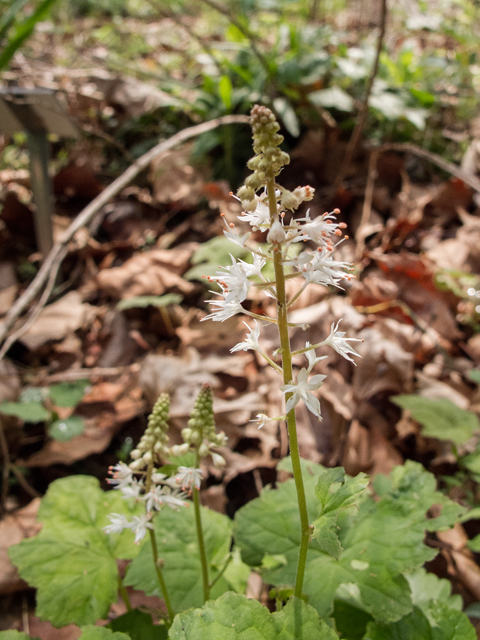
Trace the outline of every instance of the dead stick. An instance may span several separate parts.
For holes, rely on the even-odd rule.
[[[378,37],[375,60],[367,84],[364,97],[352,135],[349,141],[345,156],[340,169],[337,175],[332,191],[335,194],[346,176],[356,150],[368,111],[369,105],[369,100],[374,81],[378,71],[380,54],[382,49],[386,27],[387,5],[387,0],[382,0],[380,22],[380,32]]]
[[[480,194],[480,179],[473,175],[465,171],[456,165],[445,160],[439,155],[411,143],[386,143],[377,148],[381,151],[391,151],[408,152],[428,160],[435,165],[452,175],[460,179],[466,184]]]
[[[103,190],[101,194],[82,210],[66,231],[62,240],[54,246],[44,261],[39,271],[33,281],[8,312],[0,327],[0,343],[2,343],[16,321],[34,298],[39,294],[48,278],[51,270],[63,248],[74,236],[78,230],[88,224],[97,212],[125,187],[160,154],[185,141],[223,125],[234,124],[245,124],[249,122],[248,116],[238,115],[231,115],[222,117],[184,129],[167,140],[160,143],[142,156],[111,184]]]
[[[0,351],[0,363],[12,345],[32,326],[39,316],[42,310],[47,303],[55,284],[57,276],[61,263],[69,251],[65,245],[57,255],[57,257],[51,268],[46,286],[41,296],[26,322],[16,331],[9,336],[5,341]]]

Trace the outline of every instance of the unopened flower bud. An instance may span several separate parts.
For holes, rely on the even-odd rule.
[[[285,241],[286,235],[283,227],[280,221],[277,219],[273,223],[267,236],[267,242],[274,244],[280,244]]]
[[[139,471],[143,469],[146,465],[146,461],[142,457],[130,463],[129,466],[132,471]]]
[[[188,443],[185,443],[181,445],[174,445],[170,448],[170,452],[173,457],[178,456],[186,454],[189,450],[190,447]]]
[[[191,442],[192,430],[191,428],[184,428],[181,432],[182,437],[183,439],[186,443],[190,443]]]
[[[209,453],[209,448],[207,444],[206,443],[202,443],[199,447],[198,449],[198,453],[201,458],[207,456]]]
[[[300,202],[296,196],[292,192],[287,190],[283,190],[280,203],[282,209],[287,209],[292,211],[299,207]]]
[[[214,452],[210,452],[215,469],[216,468],[223,468],[226,464],[226,460],[219,454]]]

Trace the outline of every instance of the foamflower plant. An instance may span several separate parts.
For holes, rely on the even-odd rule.
[[[284,138],[278,133],[280,127],[271,110],[264,106],[254,105],[250,118],[255,156],[247,163],[252,172],[237,192],[243,211],[240,219],[249,223],[252,229],[266,232],[268,249],[262,250],[248,245],[250,234],[239,235],[233,222],[225,221],[227,228],[224,235],[232,242],[251,251],[252,264],[231,257],[232,263],[207,279],[219,287],[218,298],[211,301],[212,311],[204,320],[221,321],[242,313],[254,319],[244,340],[232,348],[231,352],[255,350],[284,378],[281,389],[285,397],[289,443],[301,521],[301,539],[294,595],[301,598],[308,544],[311,534],[298,446],[295,407],[301,402],[321,421],[321,405],[314,392],[320,388],[326,376],[312,373],[315,364],[327,356],[317,357],[316,349],[328,345],[349,361],[354,362],[351,356],[359,355],[351,345],[356,339],[344,337],[345,333],[339,331],[339,323],[332,325],[330,335],[322,342],[312,345],[306,341],[305,348],[292,352],[290,345],[289,309],[311,282],[341,288],[342,281],[351,279],[352,265],[334,259],[335,242],[342,237],[346,224],[337,221],[338,209],[312,218],[309,209],[304,217],[295,218],[294,213],[302,203],[314,198],[314,189],[309,186],[299,187],[292,191],[287,190],[276,181],[284,165],[289,164],[289,156],[279,148]],[[276,300],[276,317],[261,316],[246,309],[243,305],[248,296],[250,287],[257,287],[267,296]],[[259,342],[262,327],[266,322],[276,324],[278,328],[281,365],[261,349]],[[309,364],[294,375],[292,357],[303,353]],[[295,294],[289,299],[286,292],[286,279],[297,278],[299,285]],[[268,262],[273,263],[275,278],[269,281],[261,271]],[[285,419],[285,416],[270,418],[264,414],[257,414],[259,429],[269,420]],[[297,242],[306,243],[307,248],[296,255],[289,249]]]

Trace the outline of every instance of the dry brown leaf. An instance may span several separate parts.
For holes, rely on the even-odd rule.
[[[4,595],[25,588],[25,583],[20,578],[16,569],[12,564],[8,556],[8,551],[9,547],[19,543],[24,539],[36,535],[41,528],[41,524],[36,521],[37,513],[41,502],[40,498],[36,498],[25,507],[10,515],[7,515],[4,519],[0,521],[0,594]]]
[[[113,296],[124,299],[147,295],[162,295],[167,291],[174,289],[186,295],[193,291],[194,285],[177,275],[166,261],[166,251],[155,249],[147,253],[136,254],[121,266],[103,270],[98,273],[97,278],[98,287]]]
[[[356,349],[362,356],[354,370],[353,379],[354,398],[369,400],[379,393],[385,392],[390,395],[410,392],[412,388],[414,365],[413,354],[404,351],[401,346],[390,340],[386,339],[377,328],[369,328],[359,332],[359,337],[363,338],[364,343],[356,343]]]
[[[88,304],[82,302],[80,294],[76,291],[71,291],[59,300],[47,306],[41,311],[39,316],[32,326],[21,336],[20,341],[31,350],[35,350],[44,344],[49,341],[58,341],[63,339],[76,330],[91,323],[96,313],[95,308]]]
[[[175,203],[176,207],[192,208],[197,206],[204,193],[204,187],[209,175],[208,169],[204,163],[200,165],[192,163],[191,157],[194,143],[184,144],[180,149],[171,149],[152,161],[150,179],[153,189],[155,199],[162,203]]]
[[[77,626],[73,624],[57,629],[50,622],[41,620],[36,616],[30,613],[28,618],[29,630],[29,634],[33,637],[37,637],[41,640],[78,640],[82,633],[81,629]]]
[[[480,569],[474,560],[474,556],[466,547],[468,538],[463,527],[460,523],[456,523],[453,528],[446,531],[437,532],[437,535],[440,540],[451,546],[451,549],[444,549],[443,555],[452,560],[449,563],[449,572],[454,579],[458,579],[473,595],[475,600],[480,600]]]

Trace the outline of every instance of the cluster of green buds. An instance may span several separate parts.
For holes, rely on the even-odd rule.
[[[225,459],[219,454],[211,449],[225,445],[227,439],[224,432],[216,433],[213,406],[213,396],[211,388],[208,384],[204,384],[198,395],[188,423],[188,427],[182,430],[182,437],[184,441],[188,445],[190,449],[196,452],[198,459],[211,455],[215,467],[221,467],[226,464]]]
[[[245,183],[237,192],[237,196],[245,212],[253,212],[257,209],[259,198],[256,193],[261,187],[267,185],[267,174],[270,170],[275,177],[280,173],[283,167],[288,164],[290,160],[289,155],[279,148],[284,139],[281,135],[277,133],[280,127],[270,109],[261,105],[256,105],[251,109],[250,123],[253,135],[253,145],[255,156],[247,162],[247,166],[254,172],[246,178]],[[276,184],[280,201],[281,209],[296,210],[303,201],[312,200],[314,193],[310,187],[299,187],[292,192]],[[260,196],[261,201],[265,198]]]
[[[129,466],[134,471],[139,471],[145,469],[150,464],[155,462],[154,457],[161,458],[168,458],[171,454],[171,450],[167,445],[169,438],[167,434],[170,399],[167,393],[162,393],[157,400],[149,417],[147,427],[136,448],[130,453],[132,460]]]

